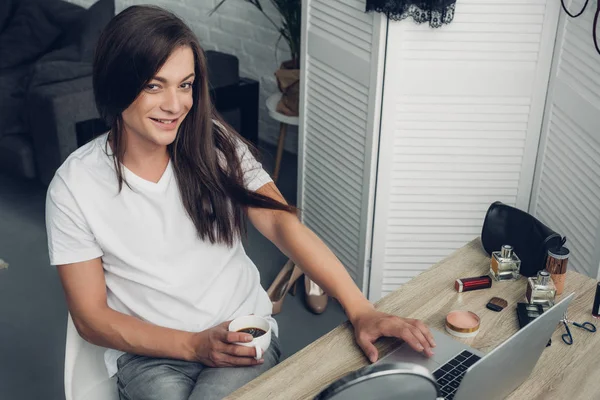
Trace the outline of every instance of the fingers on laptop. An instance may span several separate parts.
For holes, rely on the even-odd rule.
[[[419,327],[415,326],[414,322],[405,319],[404,324],[394,324],[392,335],[385,335],[397,337],[403,340],[407,343],[414,349],[419,352],[424,352],[427,356],[431,356],[433,354],[430,343]]]
[[[431,332],[425,323],[421,322],[423,321],[413,319],[411,322],[425,337],[429,343],[430,347],[436,347],[436,344],[434,340],[433,336]]]
[[[418,329],[414,329],[412,332],[415,337],[423,348],[423,352],[428,356],[432,356],[433,354],[430,343],[429,342],[426,338],[424,334]]]

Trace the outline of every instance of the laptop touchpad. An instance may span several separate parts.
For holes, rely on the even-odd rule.
[[[390,354],[378,361],[382,363],[403,362],[413,363],[427,368],[430,372],[435,370],[441,365],[433,359],[426,356],[414,350],[406,343],[402,343],[398,349],[393,350]]]

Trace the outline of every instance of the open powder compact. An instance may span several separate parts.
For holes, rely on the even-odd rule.
[[[476,336],[479,330],[480,324],[480,319],[474,312],[458,310],[450,312],[447,316],[445,323],[446,331],[452,335],[461,338],[468,338]]]

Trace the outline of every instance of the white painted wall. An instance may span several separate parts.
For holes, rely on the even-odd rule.
[[[243,0],[229,0],[212,16],[207,15],[219,0],[115,0],[116,13],[132,5],[141,4],[153,4],[167,9],[182,18],[197,35],[203,47],[208,50],[216,50],[238,56],[240,64],[240,75],[260,81],[259,140],[276,145],[279,132],[279,123],[269,117],[265,102],[269,95],[278,90],[274,74],[280,63],[289,58],[289,51],[285,42],[281,40],[275,55],[275,47],[278,37],[277,31],[255,7]],[[285,149],[297,154],[297,127],[290,127],[286,138]],[[269,0],[264,0],[263,6],[270,17],[277,22],[281,18]],[[87,8],[96,2],[96,0],[67,0]]]

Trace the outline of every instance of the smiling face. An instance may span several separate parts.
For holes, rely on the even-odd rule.
[[[144,88],[132,104],[123,111],[122,115],[128,146],[140,146],[148,148],[163,147],[172,143],[175,139],[180,126],[193,105],[194,57],[190,47],[182,46],[172,52],[167,60],[157,73]]]

